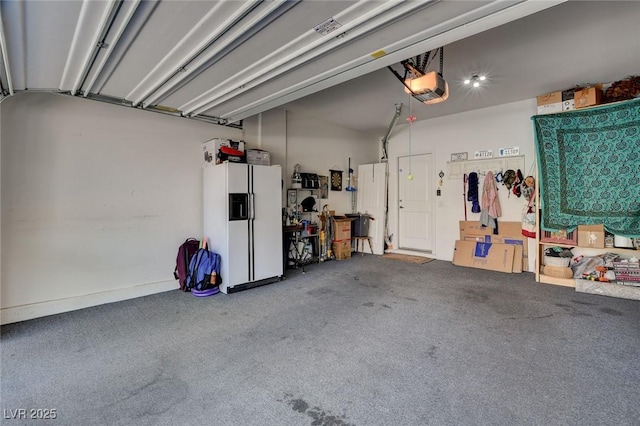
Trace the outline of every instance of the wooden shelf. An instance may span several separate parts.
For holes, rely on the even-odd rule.
[[[557,247],[566,248],[575,248],[579,246],[575,245],[560,243],[546,242],[540,241],[540,245]]]
[[[573,278],[564,278],[554,277],[542,274],[539,274],[539,278],[538,281],[542,283],[569,287],[576,288],[576,280]]]
[[[640,257],[640,250],[630,248],[604,247],[606,248],[585,247],[576,245],[556,243],[546,242],[540,241],[539,244],[541,246],[548,246],[566,248],[573,248],[583,250],[581,249],[588,250],[596,250],[604,252],[612,252],[616,253],[619,252],[633,254],[638,254]]]

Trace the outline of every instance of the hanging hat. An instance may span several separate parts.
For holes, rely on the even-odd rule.
[[[504,172],[503,177],[503,184],[508,188],[506,189],[511,189],[511,187],[515,181],[516,179],[516,172],[513,170],[509,169]]]
[[[530,199],[531,199],[535,190],[535,178],[532,176],[527,176],[524,180],[521,186],[522,188],[522,194],[525,198]]]
[[[316,201],[314,197],[312,196],[308,196],[310,197],[306,197],[301,203],[301,207],[302,205],[303,212],[313,212]]]
[[[518,197],[522,196],[521,195],[521,186],[523,182],[524,178],[522,173],[520,169],[518,169],[516,174],[516,178],[513,184],[513,193]]]

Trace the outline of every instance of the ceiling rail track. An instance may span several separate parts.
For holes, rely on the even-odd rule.
[[[383,2],[377,7],[356,17],[338,29],[342,37],[326,36],[319,38],[297,50],[263,67],[261,65],[270,60],[280,56],[297,43],[297,39],[266,56],[254,65],[259,71],[246,75],[243,79],[239,80],[234,76],[225,80],[203,94],[178,108],[188,115],[197,115],[261,84],[331,51],[340,47],[379,28],[408,13],[413,12],[435,2],[427,0],[402,3],[394,2]],[[298,38],[307,37],[316,31],[312,29]],[[340,21],[340,15],[336,15],[335,20]],[[359,1],[353,8],[361,4]],[[342,13],[347,14],[350,10]]]
[[[224,4],[223,2],[216,2],[206,15],[181,39],[125,97],[133,102],[136,107],[141,104],[151,95],[181,74],[189,74],[194,71],[196,67],[188,68],[200,57],[225,34],[244,18],[262,2],[257,0],[249,2],[242,2],[240,7],[229,17],[203,40],[183,56],[176,58],[180,51],[186,48],[189,41],[193,42],[198,31],[209,26]]]
[[[375,59],[369,54],[363,55],[343,64],[343,65],[316,75],[237,108],[231,111],[217,114],[221,117],[233,121],[239,120],[292,101],[364,74],[395,63],[417,54],[443,46],[468,36],[494,27],[529,14],[534,13],[564,2],[568,0],[553,0],[542,2],[527,0],[523,0],[505,7],[502,0],[496,0],[467,13],[461,14],[453,18],[419,32],[410,37],[382,47],[386,54],[379,59]]]
[[[111,55],[120,41],[122,36],[138,8],[141,0],[133,0],[125,2],[121,2],[118,6],[106,32],[102,37],[96,49],[90,66],[83,77],[81,84],[81,93],[85,98],[90,92],[104,68]]]
[[[2,58],[2,68],[0,71],[0,83],[2,91],[2,96],[10,96],[14,94],[11,72],[9,64],[7,44],[4,29],[2,14],[0,8],[0,47]]]
[[[163,85],[159,88],[144,101],[145,105],[154,104],[158,104],[185,86],[207,69],[212,66],[252,37],[258,33],[303,0],[288,0],[279,7],[274,10],[247,31],[241,34],[227,45],[212,56],[203,63],[199,64],[197,69],[186,75],[181,75],[179,81],[176,81],[171,84]]]
[[[196,117],[187,117],[183,115],[178,111],[170,111],[153,107],[142,109],[133,105],[132,102],[125,99],[91,93],[84,97],[84,99],[120,106],[127,107],[142,111],[158,113],[184,119],[194,120],[227,127],[239,129],[243,129],[243,120],[232,123],[225,119],[208,115],[200,115]],[[51,90],[43,90],[42,92],[66,96],[72,96],[69,91]],[[16,93],[20,93],[35,92],[33,90],[17,91]]]
[[[88,0],[83,0],[78,18],[59,86],[59,89],[64,91],[69,90],[72,95],[76,94],[93,61],[98,50],[102,47],[100,43],[114,19],[122,0],[106,2],[95,2]]]

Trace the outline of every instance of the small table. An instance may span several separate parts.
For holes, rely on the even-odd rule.
[[[355,241],[356,248],[356,252],[360,252],[359,248],[361,242],[362,247],[361,256],[365,255],[364,254],[364,241],[367,241],[369,245],[371,252],[371,254],[375,254],[373,252],[371,241],[371,237],[367,236],[354,236],[353,238]]]

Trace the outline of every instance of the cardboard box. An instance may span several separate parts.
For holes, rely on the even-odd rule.
[[[455,265],[509,273],[513,273],[513,264],[516,246],[508,244],[491,243],[457,240],[455,243],[455,248],[452,263]]]
[[[555,92],[543,95],[537,97],[537,114],[540,115],[555,113],[561,112],[563,103],[562,100],[562,92],[558,91],[559,92]]]
[[[576,109],[583,108],[591,106],[598,105],[602,103],[603,91],[602,91],[601,85],[583,89],[575,92],[574,99]]]
[[[537,115],[541,115],[557,113],[562,112],[562,102],[557,103],[539,106],[537,108]]]
[[[492,228],[484,227],[478,221],[459,221],[460,240],[490,242],[515,245],[520,247],[520,249],[516,249],[516,253],[521,257],[521,261],[514,259],[514,272],[528,271],[528,238],[522,235],[522,226],[521,222],[508,221],[500,222],[498,227],[499,235],[492,235]]]
[[[245,151],[244,142],[242,141],[236,141],[225,139],[220,139],[216,138],[206,142],[202,145],[203,157],[203,167],[209,167],[220,163],[222,160],[218,154],[221,147],[224,146],[233,148],[243,152]],[[239,157],[223,156],[227,160],[235,162],[244,162],[244,157],[240,158]]]
[[[582,247],[597,248],[604,248],[604,238],[605,234],[603,225],[578,225],[578,246]]]
[[[341,260],[346,259],[351,257],[351,239],[347,240],[337,241],[332,242],[332,249],[337,260]]]
[[[559,91],[555,92],[554,92],[539,96],[537,96],[537,106],[541,106],[558,103],[562,102],[562,98],[563,92]]]
[[[217,162],[217,156],[218,150],[222,141],[221,139],[214,139],[204,143],[202,146],[203,156],[203,164],[202,162],[203,167],[209,167],[215,165]]]
[[[256,149],[248,149],[246,152],[246,159],[248,164],[271,166],[270,157],[270,153],[267,151]]]
[[[524,249],[528,244],[520,238],[503,237],[495,235],[475,236],[471,235],[467,235],[461,238],[461,240],[488,243],[495,243],[513,245],[514,247],[514,252],[513,267],[511,272],[516,273],[521,273],[525,270],[528,270],[528,256],[524,256]]]
[[[340,216],[333,217],[334,223],[334,233],[333,240],[338,241],[347,240],[351,238],[351,225],[352,219],[347,217]]]

